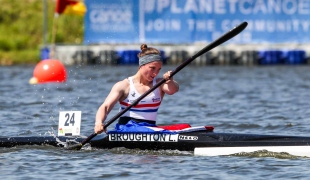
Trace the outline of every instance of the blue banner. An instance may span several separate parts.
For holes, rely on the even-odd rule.
[[[84,44],[113,43],[168,43],[175,44],[182,43],[211,42],[237,25],[244,21],[248,21],[248,26],[246,30],[231,40],[230,43],[299,43],[310,43],[310,0],[103,0],[84,0],[87,7],[87,12],[85,16],[85,29]]]

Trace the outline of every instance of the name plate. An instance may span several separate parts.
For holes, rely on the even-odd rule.
[[[178,140],[179,134],[154,134],[136,133],[124,133],[116,134],[112,133],[114,134],[109,134],[109,141],[140,141],[159,142],[178,142]]]

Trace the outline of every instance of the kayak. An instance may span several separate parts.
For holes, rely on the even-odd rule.
[[[261,150],[265,150],[275,152],[285,152],[292,155],[310,157],[310,137],[298,136],[274,135],[247,134],[237,133],[220,133],[214,132],[212,126],[201,126],[197,127],[189,127],[178,130],[171,130],[173,133],[162,133],[126,132],[102,134],[98,135],[89,142],[90,146],[93,148],[100,148],[108,149],[122,147],[130,149],[153,150],[168,150],[193,151],[194,155],[207,156],[227,155],[244,152],[252,152]],[[85,137],[79,136],[37,136],[35,137],[0,137],[0,147],[9,147],[27,145],[49,145],[57,147],[65,147],[70,145],[79,143],[85,139]],[[168,127],[176,127],[172,125]]]

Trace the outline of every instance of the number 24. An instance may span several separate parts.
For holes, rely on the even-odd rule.
[[[70,126],[71,123],[73,127],[75,122],[74,118],[75,114],[74,112],[70,118],[70,114],[68,113],[66,113],[65,118],[66,116],[66,120],[64,126]]]

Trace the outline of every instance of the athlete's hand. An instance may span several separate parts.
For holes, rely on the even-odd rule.
[[[174,77],[170,77],[172,71],[167,71],[169,72],[164,73],[163,77],[166,81],[166,85],[167,84],[174,79],[172,78]]]
[[[101,134],[103,132],[107,133],[107,131],[104,127],[103,123],[96,123],[94,128],[94,132],[97,134]]]

